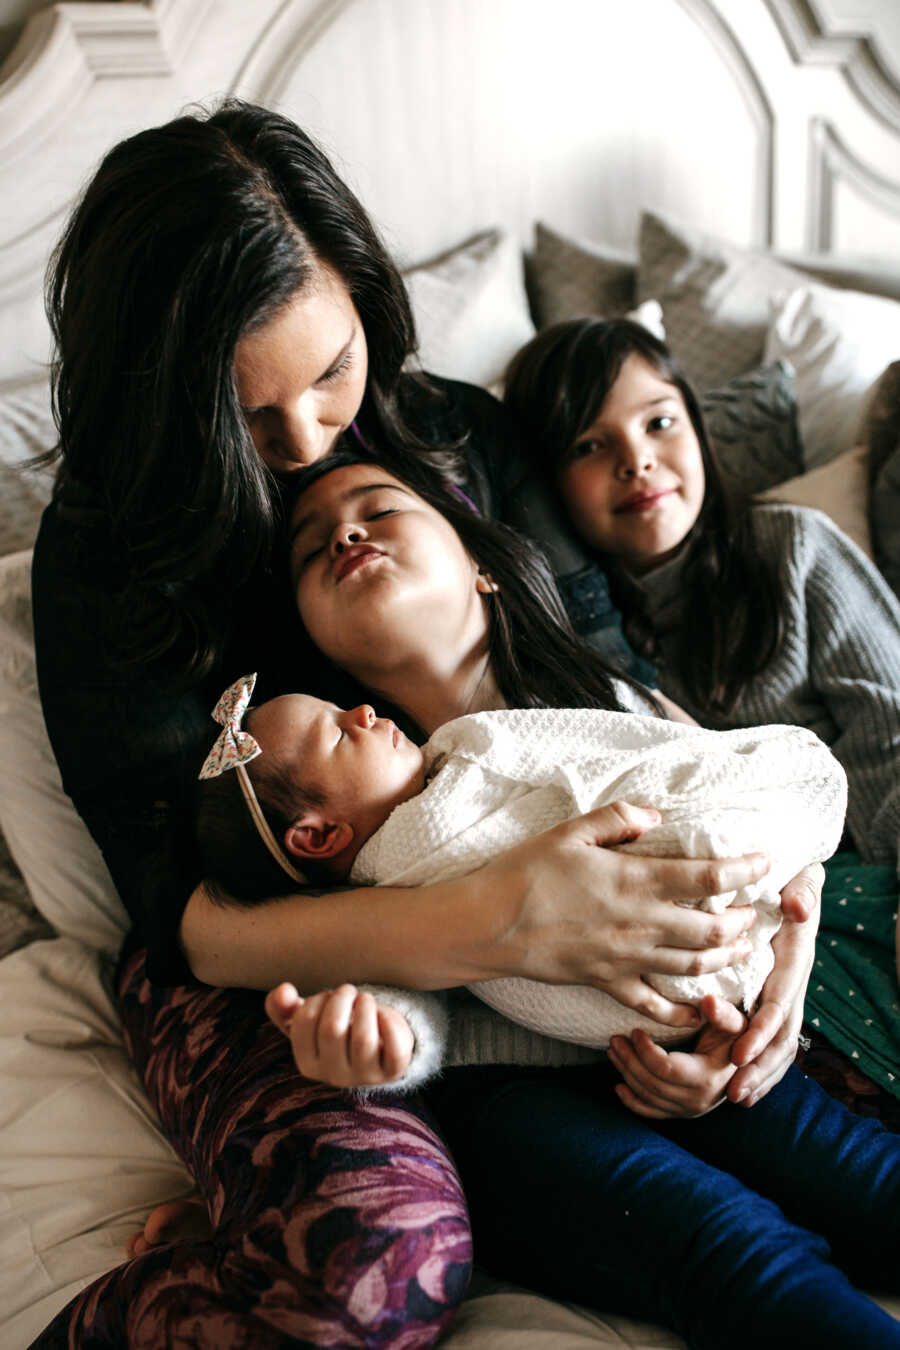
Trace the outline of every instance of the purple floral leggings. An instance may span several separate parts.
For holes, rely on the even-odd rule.
[[[32,1350],[252,1350],[369,1347],[411,1350],[435,1344],[465,1293],[471,1265],[471,1239],[466,1205],[453,1163],[416,1098],[384,1096],[365,1102],[298,1076],[287,1041],[265,1018],[260,994],[195,985],[160,990],[147,983],[142,951],[124,964],[118,990],[128,1046],[167,1136],[205,1196],[213,1227],[213,1238],[165,1244],[114,1269],[77,1296],[34,1343]]]

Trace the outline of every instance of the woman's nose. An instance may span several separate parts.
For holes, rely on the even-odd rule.
[[[315,407],[301,400],[283,411],[277,434],[278,447],[282,459],[301,467],[315,463],[325,455],[330,447],[325,429],[318,418]]]

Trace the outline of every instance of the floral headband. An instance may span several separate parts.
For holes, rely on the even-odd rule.
[[[241,729],[241,723],[250,703],[257,677],[254,673],[238,679],[222,694],[211,715],[223,728],[202,766],[198,777],[202,780],[215,778],[232,769],[236,771],[240,787],[254,824],[265,846],[287,875],[300,884],[308,884],[308,878],[294,866],[276,839],[261,808],[248,774],[245,765],[262,753],[261,747],[249,733]]]

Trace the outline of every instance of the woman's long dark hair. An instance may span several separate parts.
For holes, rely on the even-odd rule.
[[[317,262],[329,265],[345,283],[360,315],[369,347],[369,377],[361,417],[377,436],[411,450],[428,451],[404,416],[399,387],[401,368],[415,346],[414,324],[404,285],[362,207],[316,144],[288,119],[260,107],[229,101],[212,114],[185,115],[120,143],[105,157],[65,230],[48,272],[47,307],[57,348],[52,378],[63,466],[59,483],[81,489],[106,530],[121,589],[123,659],[143,662],[168,656],[190,680],[208,672],[224,643],[225,596],[270,558],[279,492],[255,450],[240,409],[233,372],[234,352],[240,337],[263,324],[307,285]]]
[[[706,481],[705,499],[688,541],[682,582],[689,600],[691,623],[679,625],[675,640],[676,668],[697,708],[728,714],[751,678],[764,670],[778,650],[783,629],[782,606],[774,568],[759,549],[749,500],[734,496],[724,485],[696,395],[665,346],[644,327],[628,320],[579,319],[563,322],[546,329],[518,352],[507,373],[505,401],[519,424],[536,468],[552,493],[558,491],[560,469],[575,442],[599,414],[628,356],[637,355],[680,392],[700,445]],[[614,557],[601,554],[614,599],[625,615],[625,632],[635,649],[652,660],[657,650],[657,636],[644,610],[640,590]]]
[[[612,681],[613,673],[598,654],[574,632],[565,610],[549,562],[538,546],[514,529],[479,515],[430,465],[418,458],[379,454],[376,460],[354,451],[340,451],[298,473],[292,481],[292,503],[325,474],[347,465],[376,463],[403,482],[446,519],[479,569],[490,575],[500,589],[489,598],[489,657],[494,675],[507,706],[517,708],[542,706],[617,709],[619,705]]]

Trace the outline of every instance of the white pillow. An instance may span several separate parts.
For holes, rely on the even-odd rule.
[[[891,360],[900,355],[900,302],[855,291],[840,291],[815,283],[775,294],[770,301],[771,321],[766,340],[765,361],[786,360],[793,366],[801,438],[806,466],[811,469],[825,463],[857,443],[867,396],[871,386]]]
[[[779,502],[816,508],[826,513],[841,530],[872,560],[873,555],[867,508],[868,496],[868,448],[857,446],[805,474],[790,479],[756,495],[756,500]]]
[[[67,937],[30,944],[0,961],[0,1343],[9,1350],[24,1350],[70,1299],[95,1278],[127,1259],[125,1241],[142,1227],[152,1207],[191,1192],[191,1179],[160,1131],[143,1088],[123,1046],[118,1014],[107,991],[103,960],[98,953]]]
[[[69,935],[114,957],[130,924],[101,855],[61,785],[59,772],[46,732],[37,686],[31,614],[31,552],[21,552],[0,559],[0,764],[0,823],[12,856],[26,881],[34,905],[59,933]]]
[[[528,308],[521,249],[512,235],[491,229],[432,261],[404,272],[404,279],[408,288],[419,335],[419,359],[423,368],[431,373],[488,387],[500,379],[514,353],[536,333]]]
[[[662,304],[654,299],[649,299],[644,301],[625,315],[626,318],[643,326],[664,345],[667,341]]]

